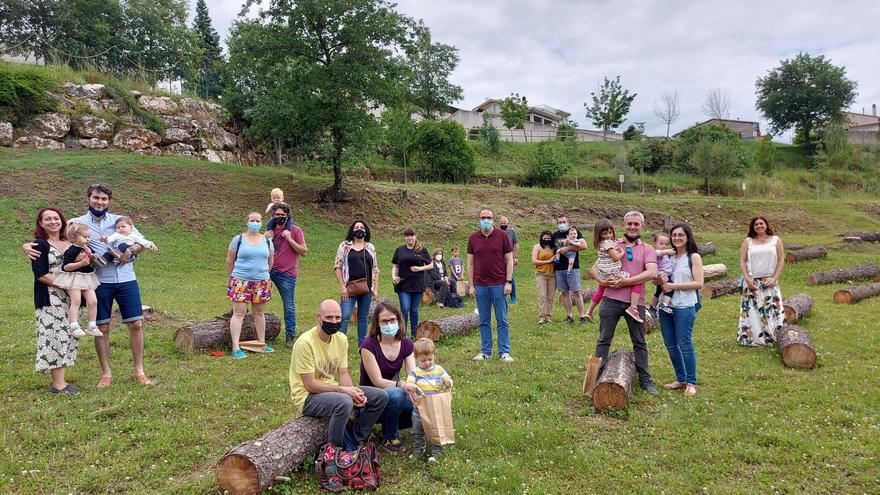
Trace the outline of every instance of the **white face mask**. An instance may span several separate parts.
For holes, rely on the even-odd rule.
[[[433,258],[437,261],[442,261],[443,257],[442,255],[437,255]]]

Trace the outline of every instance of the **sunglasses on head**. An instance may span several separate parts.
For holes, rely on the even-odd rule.
[[[627,246],[625,250],[626,251],[626,255],[628,260],[631,261],[633,260],[633,251],[632,247]]]

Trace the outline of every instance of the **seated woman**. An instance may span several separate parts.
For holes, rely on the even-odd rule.
[[[388,397],[388,404],[380,420],[382,424],[382,436],[381,445],[391,452],[399,452],[406,449],[399,437],[399,428],[410,426],[413,407],[413,400],[419,389],[413,384],[406,382],[406,377],[409,372],[415,369],[414,346],[412,341],[407,338],[401,312],[391,302],[381,301],[376,306],[373,313],[368,335],[360,347],[361,362],[360,371],[360,385],[380,388],[386,390]],[[400,371],[405,372],[402,379]]]
[[[431,290],[435,297],[435,301],[438,307],[444,307],[450,289],[450,285],[443,259],[443,252],[441,248],[436,248],[433,252],[432,256],[433,260],[431,269],[425,272],[425,282],[428,289]]]

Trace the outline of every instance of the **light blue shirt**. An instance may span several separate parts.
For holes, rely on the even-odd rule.
[[[103,235],[108,237],[116,232],[115,224],[120,215],[107,212],[101,219],[95,219],[89,212],[72,220],[89,226],[91,231],[90,239],[88,244],[94,255],[101,256],[107,251],[107,245],[99,240]],[[117,265],[109,262],[105,267],[97,267],[96,272],[99,282],[103,284],[131,282],[137,279],[133,267],[134,257],[131,262]],[[137,229],[133,227],[132,234],[140,235]]]
[[[233,269],[231,275],[240,279],[253,282],[265,280],[270,278],[268,263],[270,252],[274,248],[271,240],[261,236],[261,242],[257,245],[253,246],[248,243],[246,238],[242,238],[237,257],[234,262]],[[239,236],[235,236],[230,243],[229,249],[234,251],[238,244]]]
[[[676,261],[673,256],[672,259],[674,264],[673,268],[672,279],[675,283],[686,283],[694,281],[691,268],[690,268],[687,254],[686,254]],[[673,294],[671,306],[677,308],[688,308],[696,305],[697,301],[697,293],[695,289],[685,290],[676,289]]]

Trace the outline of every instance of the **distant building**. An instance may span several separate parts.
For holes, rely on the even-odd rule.
[[[877,105],[873,104],[871,114],[848,112],[844,114],[846,118],[850,144],[872,144],[880,142],[880,136],[877,135],[880,133],[880,118],[877,114]]]
[[[742,140],[753,141],[758,141],[761,137],[759,122],[713,118],[701,123],[696,124],[690,128],[708,125],[716,125],[725,127],[734,132],[740,135]],[[685,131],[681,131],[672,137],[678,137]]]

